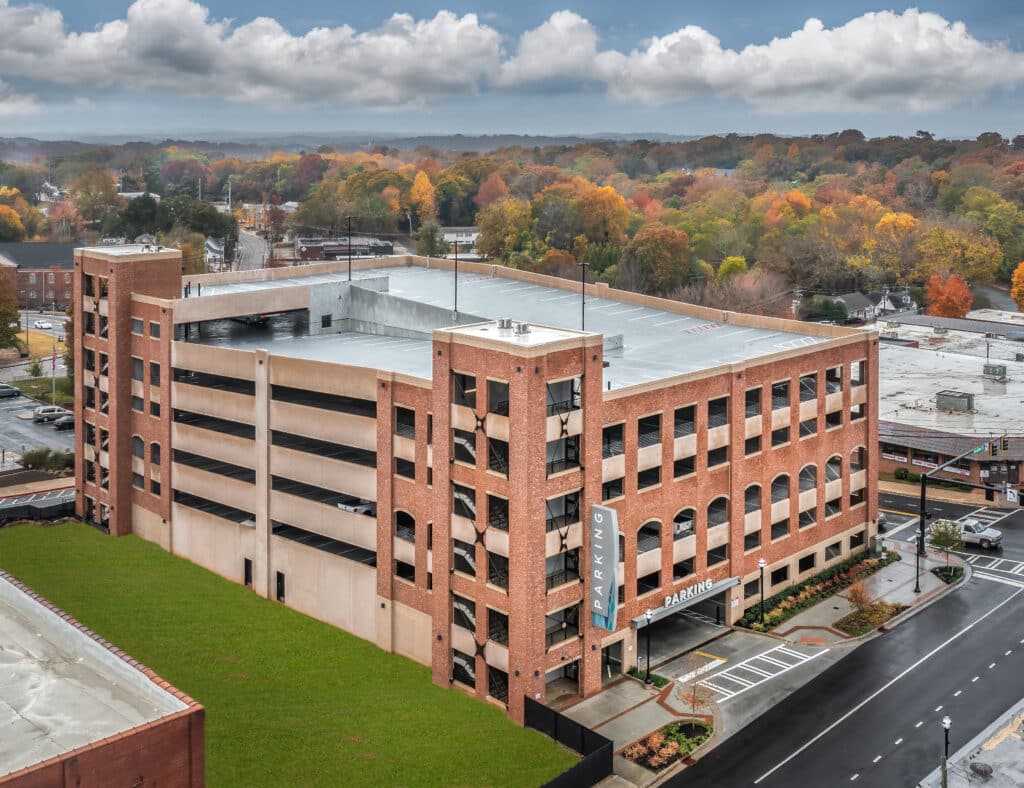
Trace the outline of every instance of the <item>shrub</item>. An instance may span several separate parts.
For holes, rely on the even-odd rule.
[[[894,478],[898,480],[906,480],[908,476],[908,471],[904,468],[897,468],[894,473]]]
[[[626,747],[622,753],[624,757],[656,771],[665,768],[679,758],[687,756],[708,739],[713,732],[712,726],[700,720],[688,720],[683,722],[673,723]]]
[[[60,471],[74,466],[74,454],[56,450],[46,447],[41,448],[27,451],[22,455],[22,465],[26,468],[36,470]]]

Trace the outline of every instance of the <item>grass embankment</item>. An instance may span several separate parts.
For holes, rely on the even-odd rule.
[[[210,786],[355,785],[361,786],[540,785],[573,764],[576,757],[537,732],[515,726],[501,709],[431,683],[429,669],[255,594],[136,537],[110,538],[80,523],[52,527],[22,525],[0,529],[0,566],[206,706],[206,774]]]
[[[48,404],[52,404],[52,392],[53,382],[51,377],[30,378],[11,381],[12,385],[21,390],[23,395],[37,399]],[[64,375],[59,375],[56,379],[56,404],[70,409],[73,404],[74,398],[73,381]]]

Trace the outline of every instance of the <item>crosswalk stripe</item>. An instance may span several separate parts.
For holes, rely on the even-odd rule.
[[[736,694],[732,692],[716,685],[707,680],[703,680],[699,683],[727,697],[726,700]]]
[[[779,647],[778,650],[788,655],[801,661],[802,663],[806,658],[805,656],[797,652],[795,652],[785,647]]]
[[[1010,571],[1014,574],[1024,574],[1024,563],[1020,563],[1016,568]]]
[[[733,669],[721,672],[715,675],[715,680],[726,679],[738,683],[746,687],[753,686],[754,682],[739,678],[732,673]]]
[[[762,660],[776,665],[782,669],[790,666],[786,663],[764,655],[760,655],[758,658]]]
[[[749,671],[762,676],[770,678],[776,674],[769,672],[754,667],[748,664],[742,666],[742,669]]]
[[[990,581],[1001,583],[1020,588],[1024,588],[1024,582],[1020,582],[1006,578],[987,574],[983,572],[975,572],[973,576],[979,578]]]

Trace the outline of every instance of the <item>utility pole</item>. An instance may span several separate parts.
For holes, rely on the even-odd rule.
[[[457,322],[458,312],[458,253],[459,241],[456,239],[453,243],[455,251],[454,260],[454,301],[453,314]]]
[[[352,281],[352,224],[353,216],[349,215],[344,218],[347,224],[347,238],[348,270],[348,281]]]
[[[581,273],[581,331],[585,331],[585,272],[590,263],[583,261],[578,262]]]

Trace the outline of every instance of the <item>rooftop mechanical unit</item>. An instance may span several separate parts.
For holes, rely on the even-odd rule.
[[[974,395],[970,393],[948,390],[937,392],[936,399],[936,408],[940,410],[956,412],[970,412],[974,410]]]
[[[1005,381],[1007,377],[1006,369],[1006,365],[1000,364],[985,364],[983,368],[983,377],[986,379],[998,381]]]

